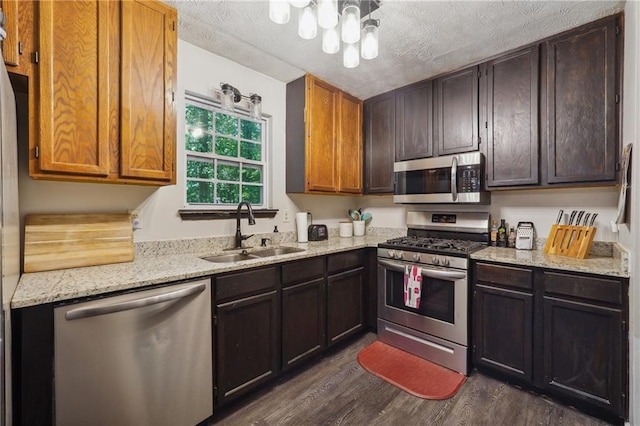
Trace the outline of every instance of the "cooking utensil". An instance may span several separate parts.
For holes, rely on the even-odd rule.
[[[363,213],[362,213],[360,217],[361,220],[364,221],[368,223],[372,218],[372,217],[371,213],[367,212]]]
[[[589,225],[591,228],[594,224],[595,220],[598,215],[598,213],[594,213],[589,224]]]
[[[563,225],[559,225],[562,219],[564,214],[564,210],[560,209],[555,223],[551,227],[547,240],[544,247],[544,252],[547,253],[554,252],[553,248],[556,246],[556,242],[562,240],[562,236],[564,232]]]
[[[349,209],[349,215],[352,220],[356,221],[361,220],[360,217],[360,212],[357,210]]]

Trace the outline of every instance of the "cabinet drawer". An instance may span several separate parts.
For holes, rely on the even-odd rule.
[[[296,283],[309,280],[323,275],[325,271],[324,260],[324,256],[320,256],[304,260],[289,263],[282,266],[282,278],[283,286],[287,286]]]
[[[215,279],[215,296],[217,302],[232,298],[237,298],[241,296],[247,296],[271,290],[276,288],[278,281],[278,277],[277,266],[235,273],[219,277]]]
[[[334,254],[328,256],[328,273],[331,274],[343,270],[350,269],[362,266],[364,262],[364,254],[363,250],[355,250],[352,251]]]
[[[601,278],[589,277],[578,275],[550,272],[544,272],[544,292],[575,297],[620,305],[622,304],[622,286],[620,280]]]
[[[494,265],[482,263],[477,263],[475,266],[475,276],[477,281],[505,286],[531,290],[533,282],[533,271],[529,269],[525,269],[512,267]]]

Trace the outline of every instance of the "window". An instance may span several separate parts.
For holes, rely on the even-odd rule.
[[[197,95],[187,94],[186,99],[185,124],[186,176],[186,207],[191,208],[224,208],[235,207],[240,201],[247,201],[257,208],[267,208],[267,188],[265,184],[267,173],[266,149],[267,119],[256,120],[240,110],[232,112],[222,109],[217,102]]]

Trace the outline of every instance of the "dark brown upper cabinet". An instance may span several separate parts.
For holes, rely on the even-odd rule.
[[[439,156],[478,150],[478,101],[479,97],[478,82],[480,74],[478,65],[440,77],[434,81],[435,88],[434,116],[435,128],[434,137],[435,153]]]
[[[364,124],[363,128],[365,149],[364,158],[364,185],[366,194],[379,194],[392,193],[394,189],[393,180],[393,164],[395,155],[396,127],[396,105],[394,92],[389,92],[369,99],[364,102]]]
[[[535,45],[490,61],[483,66],[487,87],[487,121],[485,125],[487,130],[486,160],[487,188],[540,184],[538,118],[539,104],[538,100],[539,86],[539,46]]]
[[[433,157],[433,88],[432,80],[428,80],[400,89],[396,93],[396,161]]]
[[[621,30],[616,16],[611,18],[595,22],[546,41],[543,46],[546,60],[546,85],[542,95],[546,97],[546,133],[545,137],[546,153],[546,181],[551,184],[591,182],[613,182],[617,179],[619,95],[617,76],[620,71],[617,52]]]

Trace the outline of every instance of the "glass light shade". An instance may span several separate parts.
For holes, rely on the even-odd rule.
[[[378,55],[378,30],[379,20],[365,20],[362,32],[361,51],[361,55],[363,59],[375,59]]]
[[[321,28],[327,29],[335,27],[338,23],[338,11],[337,0],[318,0],[318,23]]]
[[[360,0],[348,0],[342,11],[342,41],[346,43],[357,43],[360,39]]]
[[[337,53],[340,49],[340,37],[338,29],[340,27],[336,26],[336,27],[329,29],[323,29],[322,46],[323,51],[329,54],[333,54]]]
[[[227,84],[222,84],[222,93],[221,98],[222,108],[229,111],[234,111],[234,99],[235,95],[234,92],[233,87]]]
[[[349,68],[356,68],[359,64],[359,58],[360,58],[358,46],[357,44],[345,44],[343,54],[343,63],[344,67]]]
[[[251,94],[250,97],[250,116],[256,119],[260,119],[262,115],[261,98],[262,97],[256,94]]]
[[[290,16],[290,4],[288,1],[278,0],[269,0],[269,16],[271,20],[275,23],[280,24],[285,24],[289,22]]]
[[[310,0],[289,0],[290,4],[295,7],[298,8],[303,8],[307,6],[310,2]]]
[[[309,40],[315,38],[317,34],[317,19],[315,11],[313,7],[310,5],[299,10],[298,29],[298,34],[301,38]]]

